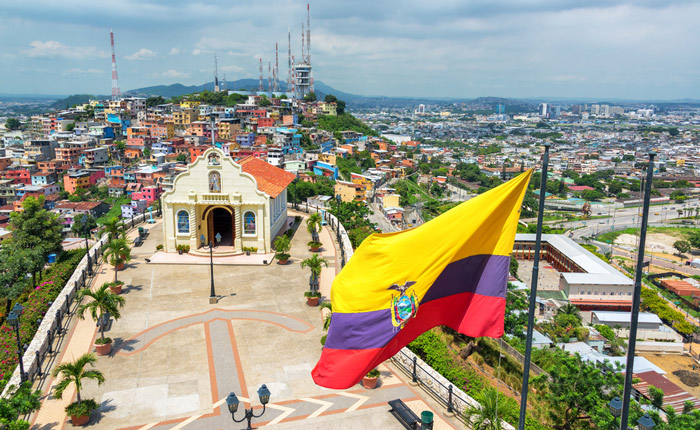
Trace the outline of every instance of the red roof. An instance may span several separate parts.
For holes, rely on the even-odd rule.
[[[576,191],[595,190],[592,187],[583,185],[574,185],[568,187],[570,191]]]
[[[236,162],[241,166],[243,171],[254,176],[257,182],[258,189],[273,198],[275,198],[284,191],[289,184],[295,179],[295,175],[252,156],[248,156]]]

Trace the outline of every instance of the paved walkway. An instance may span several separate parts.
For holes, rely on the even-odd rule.
[[[133,250],[134,259],[118,277],[127,284],[123,294],[126,300],[121,319],[114,321],[108,334],[114,341],[112,355],[98,358],[97,368],[104,373],[106,380],[102,386],[86,380],[82,392],[84,398],[94,398],[102,407],[91,415],[90,427],[97,429],[210,429],[235,428],[224,401],[229,392],[235,392],[241,401],[237,418],[241,419],[243,407],[253,407],[257,415],[262,411],[256,391],[264,382],[273,394],[263,416],[253,420],[253,425],[287,429],[328,428],[364,430],[368,427],[399,430],[403,428],[389,412],[388,400],[401,398],[419,415],[422,410],[433,410],[436,418],[435,429],[454,428],[440,415],[445,411],[417,392],[390,366],[381,365],[380,387],[367,391],[359,385],[348,390],[329,390],[313,384],[310,373],[321,352],[322,318],[318,308],[306,306],[303,294],[308,288],[309,269],[300,267],[300,262],[312,254],[306,245],[310,237],[303,222],[293,238],[290,264],[259,266],[215,266],[214,275],[218,304],[210,305],[208,301],[210,281],[209,267],[200,265],[146,264],[145,259],[153,255],[156,245],[163,242],[160,224],[148,226],[152,232],[142,246]],[[74,395],[67,390],[63,401],[46,397],[31,427],[42,430],[73,428],[63,409]],[[96,331],[93,320],[80,320],[71,327],[66,347],[57,362],[65,362],[91,350]],[[329,267],[323,269],[319,286],[326,298],[339,265],[332,232],[325,228],[320,234],[323,245],[321,255],[329,261]],[[94,285],[113,280],[111,266],[101,267]]]

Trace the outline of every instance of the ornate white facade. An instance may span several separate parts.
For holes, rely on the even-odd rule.
[[[284,171],[278,172],[270,169],[280,170],[266,164],[261,170],[260,160],[254,160],[258,169],[252,174],[245,172],[243,167],[217,148],[210,148],[193,163],[188,166],[188,170],[175,178],[172,189],[162,195],[164,239],[164,251],[175,252],[177,245],[190,245],[190,252],[207,251],[210,240],[217,248],[217,253],[242,253],[244,247],[255,247],[258,253],[270,253],[273,239],[287,220],[286,203],[286,186],[291,180]],[[261,175],[260,182],[264,182],[272,196],[260,190],[259,182],[254,175]],[[270,185],[269,178],[262,175],[272,176],[278,185]]]

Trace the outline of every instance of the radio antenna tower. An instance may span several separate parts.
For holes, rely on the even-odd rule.
[[[295,62],[295,58],[292,54],[291,60],[292,70],[292,85],[291,90],[294,95],[296,92],[296,73],[294,70]]]
[[[272,91],[272,79],[271,62],[269,58],[268,59],[268,91],[271,95]]]
[[[259,61],[259,87],[258,89],[261,93],[263,90],[263,73],[262,62],[262,58],[260,58]]]
[[[287,82],[286,91],[289,92],[291,91],[292,83],[292,65],[291,44],[291,32],[289,28],[288,29],[288,75]]]
[[[305,51],[305,38],[304,25],[302,21],[301,38],[301,58],[300,62],[303,63],[305,62]]]
[[[214,73],[215,77],[214,86],[214,90],[215,92],[219,92],[220,90],[218,78],[218,60],[216,54],[214,56]]]
[[[112,60],[112,101],[118,101],[121,97],[120,89],[118,82],[118,76],[116,67],[114,38],[112,29],[110,29],[111,48]]]
[[[310,16],[309,5],[307,2],[307,24],[306,43],[307,47],[306,45],[307,55],[306,62],[310,67],[311,63],[311,47],[310,49],[311,44],[310,39],[311,39],[310,34]]]
[[[279,68],[278,49],[278,45],[276,42],[275,47],[275,68],[274,79],[275,77],[274,85],[274,89],[276,92],[279,91]]]

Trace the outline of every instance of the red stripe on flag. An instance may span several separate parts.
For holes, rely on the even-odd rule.
[[[438,325],[446,325],[468,336],[475,337],[501,337],[503,333],[505,302],[504,298],[477,295],[470,293],[462,293],[434,300],[421,305],[416,316],[407,323],[384,348],[347,350],[323,348],[321,358],[311,373],[316,384],[324,387],[336,389],[347,389],[361,381],[362,377],[375,367],[392,356],[422,333]]]

